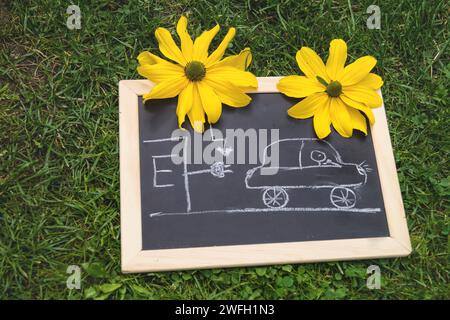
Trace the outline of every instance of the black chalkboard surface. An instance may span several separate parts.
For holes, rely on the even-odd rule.
[[[252,93],[252,102],[248,107],[236,109],[224,106],[221,119],[214,127],[226,136],[226,129],[266,129],[268,134],[268,148],[259,148],[259,152],[270,154],[272,148],[277,147],[279,151],[279,171],[273,175],[261,175],[261,169],[265,166],[264,157],[257,159],[256,163],[233,164],[228,161],[196,164],[187,161],[177,164],[173,162],[173,149],[181,140],[172,137],[172,132],[177,126],[175,113],[176,99],[147,101],[145,105],[140,97],[138,105],[142,228],[142,250],[221,246],[323,240],[388,237],[389,232],[372,137],[357,133],[350,139],[343,138],[334,132],[324,141],[317,140],[313,131],[312,120],[296,120],[289,117],[285,111],[296,102],[278,93]],[[236,157],[234,150],[225,146],[217,151],[227,156],[225,160]],[[272,142],[272,129],[278,129],[278,138]],[[186,123],[187,131],[195,138],[190,125]],[[211,134],[208,130],[204,135]]]

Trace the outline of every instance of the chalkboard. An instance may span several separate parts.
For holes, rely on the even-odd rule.
[[[141,96],[137,96],[138,151],[135,155],[139,157],[139,181],[138,185],[140,226],[139,243],[141,252],[169,252],[173,249],[214,248],[267,244],[318,243],[325,240],[391,239],[385,200],[383,194],[372,131],[367,136],[355,131],[352,138],[343,138],[332,129],[332,133],[324,140],[317,139],[313,130],[312,119],[298,120],[290,118],[286,112],[296,101],[276,92],[252,93],[252,102],[246,108],[232,108],[224,105],[220,121],[212,126],[207,125],[204,135],[194,133],[186,118],[185,132],[173,133],[178,126],[175,114],[177,99],[153,100],[144,103]],[[194,163],[194,148],[199,142],[203,150],[211,141],[215,142],[212,153],[220,160],[208,163],[200,158]],[[275,174],[262,174],[263,170],[270,168],[268,161],[274,152],[278,152]],[[238,138],[229,134],[237,130],[246,134],[243,144],[238,145]],[[258,145],[248,143],[252,134],[256,135]],[[245,150],[244,163],[238,158],[237,151],[241,152]],[[250,154],[257,148],[257,158]],[[168,269],[178,269],[173,265]]]

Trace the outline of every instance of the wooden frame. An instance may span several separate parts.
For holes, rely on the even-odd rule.
[[[120,158],[121,264],[123,272],[161,271],[206,268],[248,266],[344,260],[394,257],[407,256],[411,251],[411,246],[388,128],[384,105],[374,110],[376,121],[372,129],[373,139],[390,236],[386,237],[280,243],[224,246],[157,250],[142,250],[142,244],[139,144],[138,97],[149,91],[153,85],[149,80],[125,80],[119,82],[119,96]],[[259,77],[258,81],[259,87],[256,92],[261,93],[278,92],[276,84],[281,77]]]

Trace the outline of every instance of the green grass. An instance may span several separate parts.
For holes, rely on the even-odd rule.
[[[449,84],[450,80],[448,1],[374,1],[273,1],[200,1],[178,0],[156,1],[79,1],[82,13],[82,30],[70,30],[66,26],[66,1],[17,1],[0,1],[0,297],[9,299],[138,298],[229,299],[233,298],[314,299],[328,298],[373,299],[449,298],[448,204],[450,184],[448,160],[449,150]],[[118,80],[139,78],[136,72],[136,57],[140,51],[157,47],[153,32],[158,25],[172,29],[181,13],[189,14],[191,33],[196,34],[218,22],[222,25],[221,37],[229,26],[237,27],[237,35],[227,54],[236,53],[246,46],[252,47],[254,59],[251,69],[258,77],[298,73],[294,57],[296,51],[304,44],[325,55],[331,38],[340,37],[348,40],[350,60],[369,53],[378,59],[377,71],[385,80],[383,91],[413,249],[412,256],[405,258],[367,261],[311,264],[126,275],[120,273],[119,176],[118,141]],[[66,289],[66,267],[82,264],[82,290]],[[366,268],[372,263],[381,267],[382,287],[379,291],[366,289]],[[368,30],[366,8],[373,3],[380,4],[382,17],[381,30]]]

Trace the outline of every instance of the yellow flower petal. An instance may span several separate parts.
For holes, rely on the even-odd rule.
[[[213,67],[222,67],[227,66],[234,67],[243,71],[247,69],[250,64],[252,60],[252,56],[250,48],[244,48],[238,55],[234,55],[227,57],[220,61],[210,66]]]
[[[351,108],[347,108],[348,111],[351,118],[352,127],[362,132],[366,135],[367,135],[367,124],[366,119],[358,110]]]
[[[300,119],[304,119],[313,116],[317,109],[328,103],[329,98],[327,94],[323,93],[316,93],[307,97],[299,102],[293,106],[287,111],[288,115],[294,118]]]
[[[240,90],[239,88],[228,82],[220,79],[213,79],[215,80],[208,79],[204,79],[205,83],[211,86],[222,102],[227,105],[233,107],[243,107],[249,104],[251,100],[251,98]]]
[[[340,99],[348,106],[355,109],[359,110],[364,113],[369,120],[369,122],[372,126],[375,122],[375,118],[374,115],[372,111],[369,107],[362,103],[353,100],[344,95],[340,95]]]
[[[343,72],[341,73],[337,79],[343,86],[349,86],[357,83],[366,77],[374,67],[378,61],[374,57],[370,56],[365,56],[358,59],[354,62],[350,64],[345,67]]]
[[[383,84],[383,81],[381,77],[376,74],[372,73],[370,73],[365,77],[361,80],[361,81],[357,83],[357,85],[364,86],[368,87],[375,90],[379,89]]]
[[[347,58],[347,46],[345,42],[341,39],[335,39],[330,42],[329,54],[326,65],[326,69],[327,73],[332,80],[336,80],[338,75],[342,73],[344,70],[345,63]]]
[[[147,51],[144,51],[139,54],[137,58],[140,65],[148,64],[153,65],[151,64],[162,63],[168,63],[167,61]]]
[[[234,37],[236,32],[236,28],[230,28],[226,35],[220,44],[217,48],[207,59],[204,66],[208,67],[217,62],[222,58],[227,48],[229,43]]]
[[[141,76],[145,77],[155,83],[158,83],[167,80],[171,78],[183,76],[184,72],[183,68],[179,65],[173,64],[174,63],[164,62],[166,63],[149,64],[145,64],[137,67],[137,71]]]
[[[327,137],[331,132],[330,126],[331,122],[330,111],[330,107],[331,99],[329,99],[328,102],[317,108],[317,109],[314,115],[313,121],[314,129],[316,134],[319,139],[323,139]]]
[[[284,77],[277,83],[277,87],[279,91],[286,95],[291,97],[300,98],[305,97],[317,92],[325,92],[325,87],[317,81],[310,78],[303,76],[299,76],[293,75]]]
[[[191,125],[194,129],[196,131],[200,133],[204,132],[204,126],[205,118],[204,111],[202,105],[200,96],[198,90],[197,84],[195,82],[193,85],[193,102],[192,107],[188,114],[188,117],[190,121]]]
[[[343,87],[342,93],[351,99],[365,104],[371,108],[376,108],[382,106],[382,100],[378,93],[374,90],[358,85],[355,85],[347,87]]]
[[[203,108],[206,113],[208,118],[208,122],[212,124],[216,123],[219,119],[221,115],[222,111],[222,104],[219,98],[211,87],[206,84],[203,80],[197,84],[200,97]]]
[[[317,76],[319,76],[329,83],[329,79],[330,80],[327,74],[325,66],[321,58],[311,49],[307,47],[303,47],[296,53],[296,59],[299,66],[302,72],[308,77],[315,80]]]
[[[176,113],[178,117],[178,124],[180,128],[181,128],[185,120],[186,113],[187,114],[188,114],[192,107],[193,103],[193,90],[194,86],[192,82],[188,84],[186,88],[181,91],[178,97],[178,102],[177,106]]]
[[[258,85],[256,77],[252,73],[240,70],[236,68],[232,67],[218,67],[214,66],[208,69],[206,74],[205,79],[218,80],[223,80],[227,81],[236,86],[240,88],[255,90]]]
[[[183,66],[185,66],[187,62],[182,53],[175,43],[170,32],[166,29],[161,27],[156,29],[155,34],[157,40],[159,44],[159,48],[161,52],[168,58],[178,63]]]
[[[181,49],[182,53],[186,60],[187,61],[191,61],[192,59],[193,47],[193,42],[188,32],[187,31],[187,19],[185,16],[181,16],[177,24],[177,32],[180,38],[181,44]]]
[[[155,86],[152,89],[149,93],[143,95],[144,100],[152,99],[156,99],[171,98],[177,96],[189,83],[188,79],[184,76],[178,76],[180,77],[171,78],[159,83]]]
[[[203,62],[205,62],[208,56],[208,52],[209,46],[211,42],[220,29],[220,25],[216,25],[215,27],[207,31],[204,31],[199,37],[195,39],[194,43],[193,54],[193,60]]]
[[[337,98],[332,98],[330,104],[330,109],[331,119],[333,126],[340,135],[347,138],[351,137],[353,129],[351,123],[351,118],[347,106],[343,103],[341,99]]]

